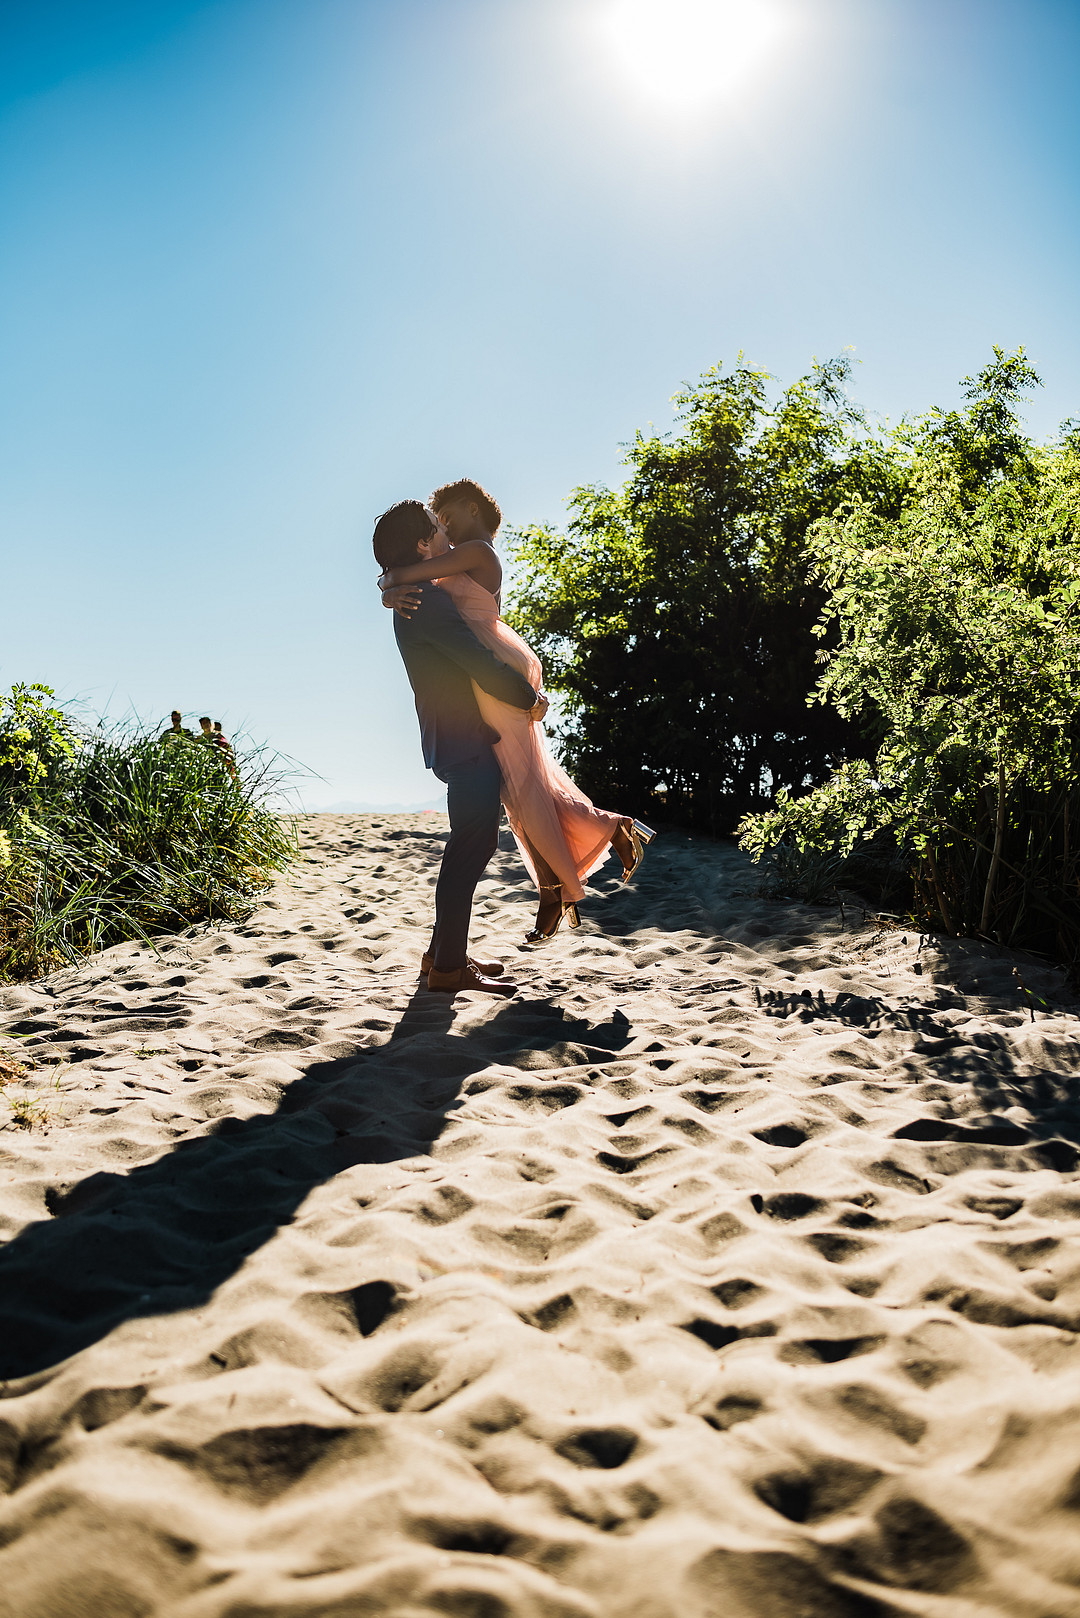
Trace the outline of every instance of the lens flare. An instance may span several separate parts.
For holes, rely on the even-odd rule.
[[[651,99],[673,106],[695,107],[738,89],[750,76],[781,30],[782,17],[775,0],[614,0],[603,12],[603,27],[611,53],[636,88]]]

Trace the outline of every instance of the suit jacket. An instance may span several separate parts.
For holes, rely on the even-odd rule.
[[[425,764],[442,780],[454,766],[485,753],[497,736],[482,720],[472,688],[473,679],[484,691],[516,708],[528,709],[536,705],[537,693],[522,676],[498,659],[474,635],[459,614],[450,596],[436,585],[421,586],[420,606],[409,619],[394,613],[395,637],[413,690],[420,727]]]

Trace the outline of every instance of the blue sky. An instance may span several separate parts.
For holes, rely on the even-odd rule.
[[[1040,437],[1080,410],[1080,5],[1062,0],[740,0],[744,13],[768,4],[775,31],[754,62],[711,89],[696,82],[702,52],[686,53],[687,93],[660,95],[625,54],[630,0],[0,0],[0,523],[4,596],[0,683],[39,678],[96,709],[159,719],[175,705],[262,737],[326,777],[305,787],[307,803],[425,801],[439,789],[422,767],[410,696],[373,583],[371,522],[391,501],[470,474],[496,492],[509,523],[560,519],[572,486],[621,478],[619,445],[650,424],[665,430],[677,385],[739,352],[788,382],[819,357],[855,348],[857,398],[883,417],[949,403],[995,344],[1024,344],[1046,380],[1028,415]]]

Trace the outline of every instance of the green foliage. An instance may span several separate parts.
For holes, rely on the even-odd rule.
[[[846,859],[886,835],[909,865],[915,909],[952,931],[973,932],[1075,956],[1080,940],[1076,859],[1069,829],[1080,806],[1080,449],[1073,434],[1040,448],[1021,434],[1015,403],[1037,379],[1024,357],[995,351],[994,361],[965,385],[966,409],[932,413],[899,429],[886,449],[905,495],[898,512],[859,494],[813,526],[809,541],[819,579],[830,595],[817,633],[833,637],[813,699],[876,729],[880,742],[873,765],[855,759],[803,798],[781,792],[773,809],[743,822],[742,843],[756,856],[782,847],[818,858],[827,849]]]
[[[2,813],[5,854],[0,863],[0,979],[36,976],[80,955],[132,937],[147,938],[203,920],[240,918],[250,913],[252,896],[292,856],[294,839],[287,823],[265,806],[275,781],[257,753],[237,759],[237,778],[232,779],[218,750],[200,740],[163,743],[148,735],[82,731],[58,709],[45,707],[49,688],[18,686],[0,709],[0,769],[9,771]]]
[[[6,828],[25,820],[52,782],[60,765],[71,757],[79,742],[70,722],[60,709],[49,706],[45,700],[55,695],[53,689],[43,684],[16,683],[8,694],[0,693],[0,821]],[[9,852],[10,833],[0,853]]]
[[[744,811],[765,806],[778,786],[796,790],[823,779],[842,758],[860,750],[860,734],[831,707],[807,708],[805,697],[815,678],[814,625],[824,601],[822,588],[809,577],[805,538],[813,522],[861,493],[884,509],[899,509],[904,469],[868,436],[842,393],[849,365],[842,359],[816,368],[769,404],[766,374],[739,365],[727,375],[717,368],[677,396],[679,432],[669,437],[637,437],[627,453],[631,474],[623,490],[587,487],[573,491],[569,528],[530,527],[512,536],[517,581],[506,616],[543,657],[548,686],[563,695],[562,757],[584,788],[608,806],[666,815],[714,832],[730,831]]]

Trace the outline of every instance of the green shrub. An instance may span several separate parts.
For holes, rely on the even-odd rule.
[[[717,834],[729,834],[746,811],[765,808],[780,785],[795,789],[825,779],[838,762],[861,749],[862,736],[828,704],[809,708],[805,699],[816,677],[814,626],[825,599],[819,582],[809,578],[806,534],[813,522],[861,491],[881,505],[899,507],[903,469],[870,437],[843,392],[850,365],[843,359],[817,366],[770,403],[767,375],[739,364],[727,374],[717,367],[677,395],[678,427],[670,436],[640,435],[627,447],[628,480],[621,490],[585,486],[573,492],[567,530],[533,525],[511,537],[515,576],[506,616],[545,661],[545,685],[561,695],[561,757],[575,779],[595,800],[620,810],[668,818]]]
[[[1038,380],[1022,356],[995,351],[995,361],[966,385],[966,410],[933,414],[898,431],[889,447],[907,490],[900,514],[887,513],[859,496],[813,526],[809,541],[820,579],[831,594],[817,632],[839,634],[811,700],[827,703],[880,738],[874,762],[856,758],[802,798],[781,791],[771,811],[743,819],[741,842],[756,858],[782,846],[849,863],[870,845],[890,844],[909,871],[914,912],[951,932],[965,932],[1058,954],[1074,964],[1080,954],[1080,869],[1075,832],[1080,794],[1080,443],[1070,429],[1049,446],[1035,446],[1021,432],[1012,407],[1024,388]]]
[[[202,740],[162,742],[147,734],[82,728],[45,701],[54,694],[45,686],[18,686],[0,701],[0,978],[34,977],[81,955],[132,937],[148,938],[208,919],[241,919],[251,912],[253,897],[292,856],[295,838],[289,823],[266,806],[277,780],[258,752],[237,755],[235,779],[218,750]]]

